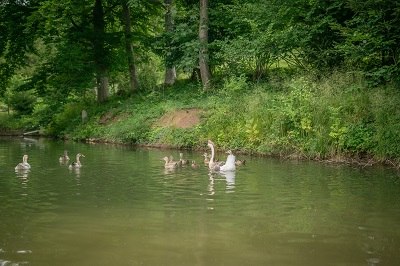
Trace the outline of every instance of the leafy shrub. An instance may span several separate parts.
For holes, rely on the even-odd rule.
[[[37,100],[36,96],[34,96],[32,92],[26,91],[22,92],[14,92],[9,98],[9,104],[12,109],[19,115],[27,115],[32,114],[36,100]]]
[[[233,76],[226,79],[224,83],[223,90],[224,91],[227,93],[232,93],[244,91],[247,89],[248,89],[248,83],[247,85],[246,78],[242,75],[240,76]]]
[[[81,123],[81,111],[86,108],[83,103],[67,103],[63,108],[61,113],[56,113],[53,118],[53,122],[50,125],[48,130],[51,135],[55,135],[59,136],[64,134],[65,132],[70,131],[74,128]]]
[[[375,133],[373,127],[370,125],[358,124],[354,124],[356,125],[351,125],[346,128],[347,130],[346,135],[343,142],[343,148],[348,151],[355,153],[362,153],[369,152],[374,148],[375,144],[373,137]]]
[[[373,92],[371,96],[372,100],[372,104],[371,109],[373,113],[373,123],[375,131],[374,132],[373,139],[376,144],[372,150],[378,157],[400,157],[400,110],[397,105],[400,101],[400,93],[394,89],[380,89]]]

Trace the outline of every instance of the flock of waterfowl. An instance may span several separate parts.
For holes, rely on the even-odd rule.
[[[209,139],[207,144],[211,151],[211,157],[206,153],[203,154],[204,158],[204,164],[207,165],[210,170],[215,172],[219,172],[236,171],[236,166],[245,164],[245,160],[236,160],[236,158],[233,154],[231,150],[228,150],[227,153],[228,155],[226,161],[219,161],[215,159],[215,144]],[[165,169],[175,169],[184,165],[188,165],[190,163],[189,160],[183,159],[183,155],[184,154],[180,153],[180,158],[178,161],[174,161],[172,156],[167,157],[167,156],[162,159],[165,161],[164,165]],[[198,168],[199,166],[195,161],[191,161],[191,168]]]
[[[237,165],[241,165],[245,164],[245,160],[236,160],[236,158],[233,154],[231,150],[226,151],[228,155],[226,161],[219,161],[215,159],[215,144],[209,139],[207,144],[211,151],[211,157],[206,153],[203,154],[204,158],[204,164],[212,171],[218,172],[219,171],[223,172],[230,171],[235,171]],[[164,165],[165,169],[175,169],[182,166],[187,165],[191,165],[192,168],[197,168],[200,166],[194,161],[190,161],[183,158],[183,153],[180,153],[180,159],[175,162],[172,156],[164,157],[165,164]],[[15,170],[28,170],[32,168],[28,162],[28,155],[24,155],[21,163],[18,164],[15,168]],[[82,167],[80,160],[81,157],[85,157],[83,154],[79,153],[76,156],[76,160],[69,165],[68,169],[76,169]],[[64,151],[64,154],[59,157],[59,162],[63,164],[67,164],[70,159],[67,151]]]
[[[16,172],[18,170],[28,170],[32,168],[28,162],[28,155],[24,155],[23,158],[22,163],[19,163],[15,168]],[[76,156],[76,161],[74,161],[67,167],[70,169],[76,169],[81,167],[82,165],[80,161],[80,157],[85,157],[83,154],[79,153]],[[64,154],[59,157],[59,162],[62,164],[66,164],[68,163],[70,159],[68,155],[68,151],[64,151]]]

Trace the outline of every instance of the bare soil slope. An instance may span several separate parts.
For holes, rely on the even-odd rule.
[[[200,122],[200,118],[202,110],[200,109],[192,108],[194,109],[184,109],[172,111],[165,114],[157,121],[155,125],[159,127],[165,127],[186,128],[190,128],[195,126],[199,124]]]

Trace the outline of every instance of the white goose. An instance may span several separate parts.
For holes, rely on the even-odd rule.
[[[235,158],[236,158],[233,154],[231,150],[228,150],[227,152],[228,156],[226,161],[225,164],[220,167],[220,171],[235,171],[236,169]]]
[[[15,170],[27,170],[31,168],[30,164],[27,162],[28,158],[28,155],[24,155],[23,158],[23,162],[18,164],[15,168]]]
[[[214,143],[210,140],[208,140],[208,145],[211,149],[211,157],[209,163],[209,169],[215,171],[223,171],[221,172],[230,171],[234,171],[236,170],[235,161],[235,156],[233,155],[231,150],[229,150],[227,151],[228,155],[227,159],[225,163],[225,164],[218,162],[214,162],[215,152]]]
[[[80,157],[86,157],[83,154],[79,153],[76,156],[76,162],[72,162],[69,166],[69,169],[80,168],[82,167],[82,165],[80,161]]]

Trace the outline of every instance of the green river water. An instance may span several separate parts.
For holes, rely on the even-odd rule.
[[[291,161],[237,155],[241,159],[246,159],[246,165],[227,175],[211,174],[202,163],[202,152],[183,151],[185,157],[200,164],[199,168],[184,167],[173,171],[164,171],[162,157],[172,155],[179,159],[179,151],[141,148],[100,144],[89,144],[25,138],[0,138],[0,265],[224,265],[400,265],[400,171],[386,167],[359,168],[343,165],[329,165],[315,162]],[[86,156],[81,159],[83,166],[80,170],[69,170],[67,166],[59,163],[58,158],[67,149],[72,160],[79,151]],[[29,154],[30,171],[15,172],[14,167],[21,161],[24,154]]]

